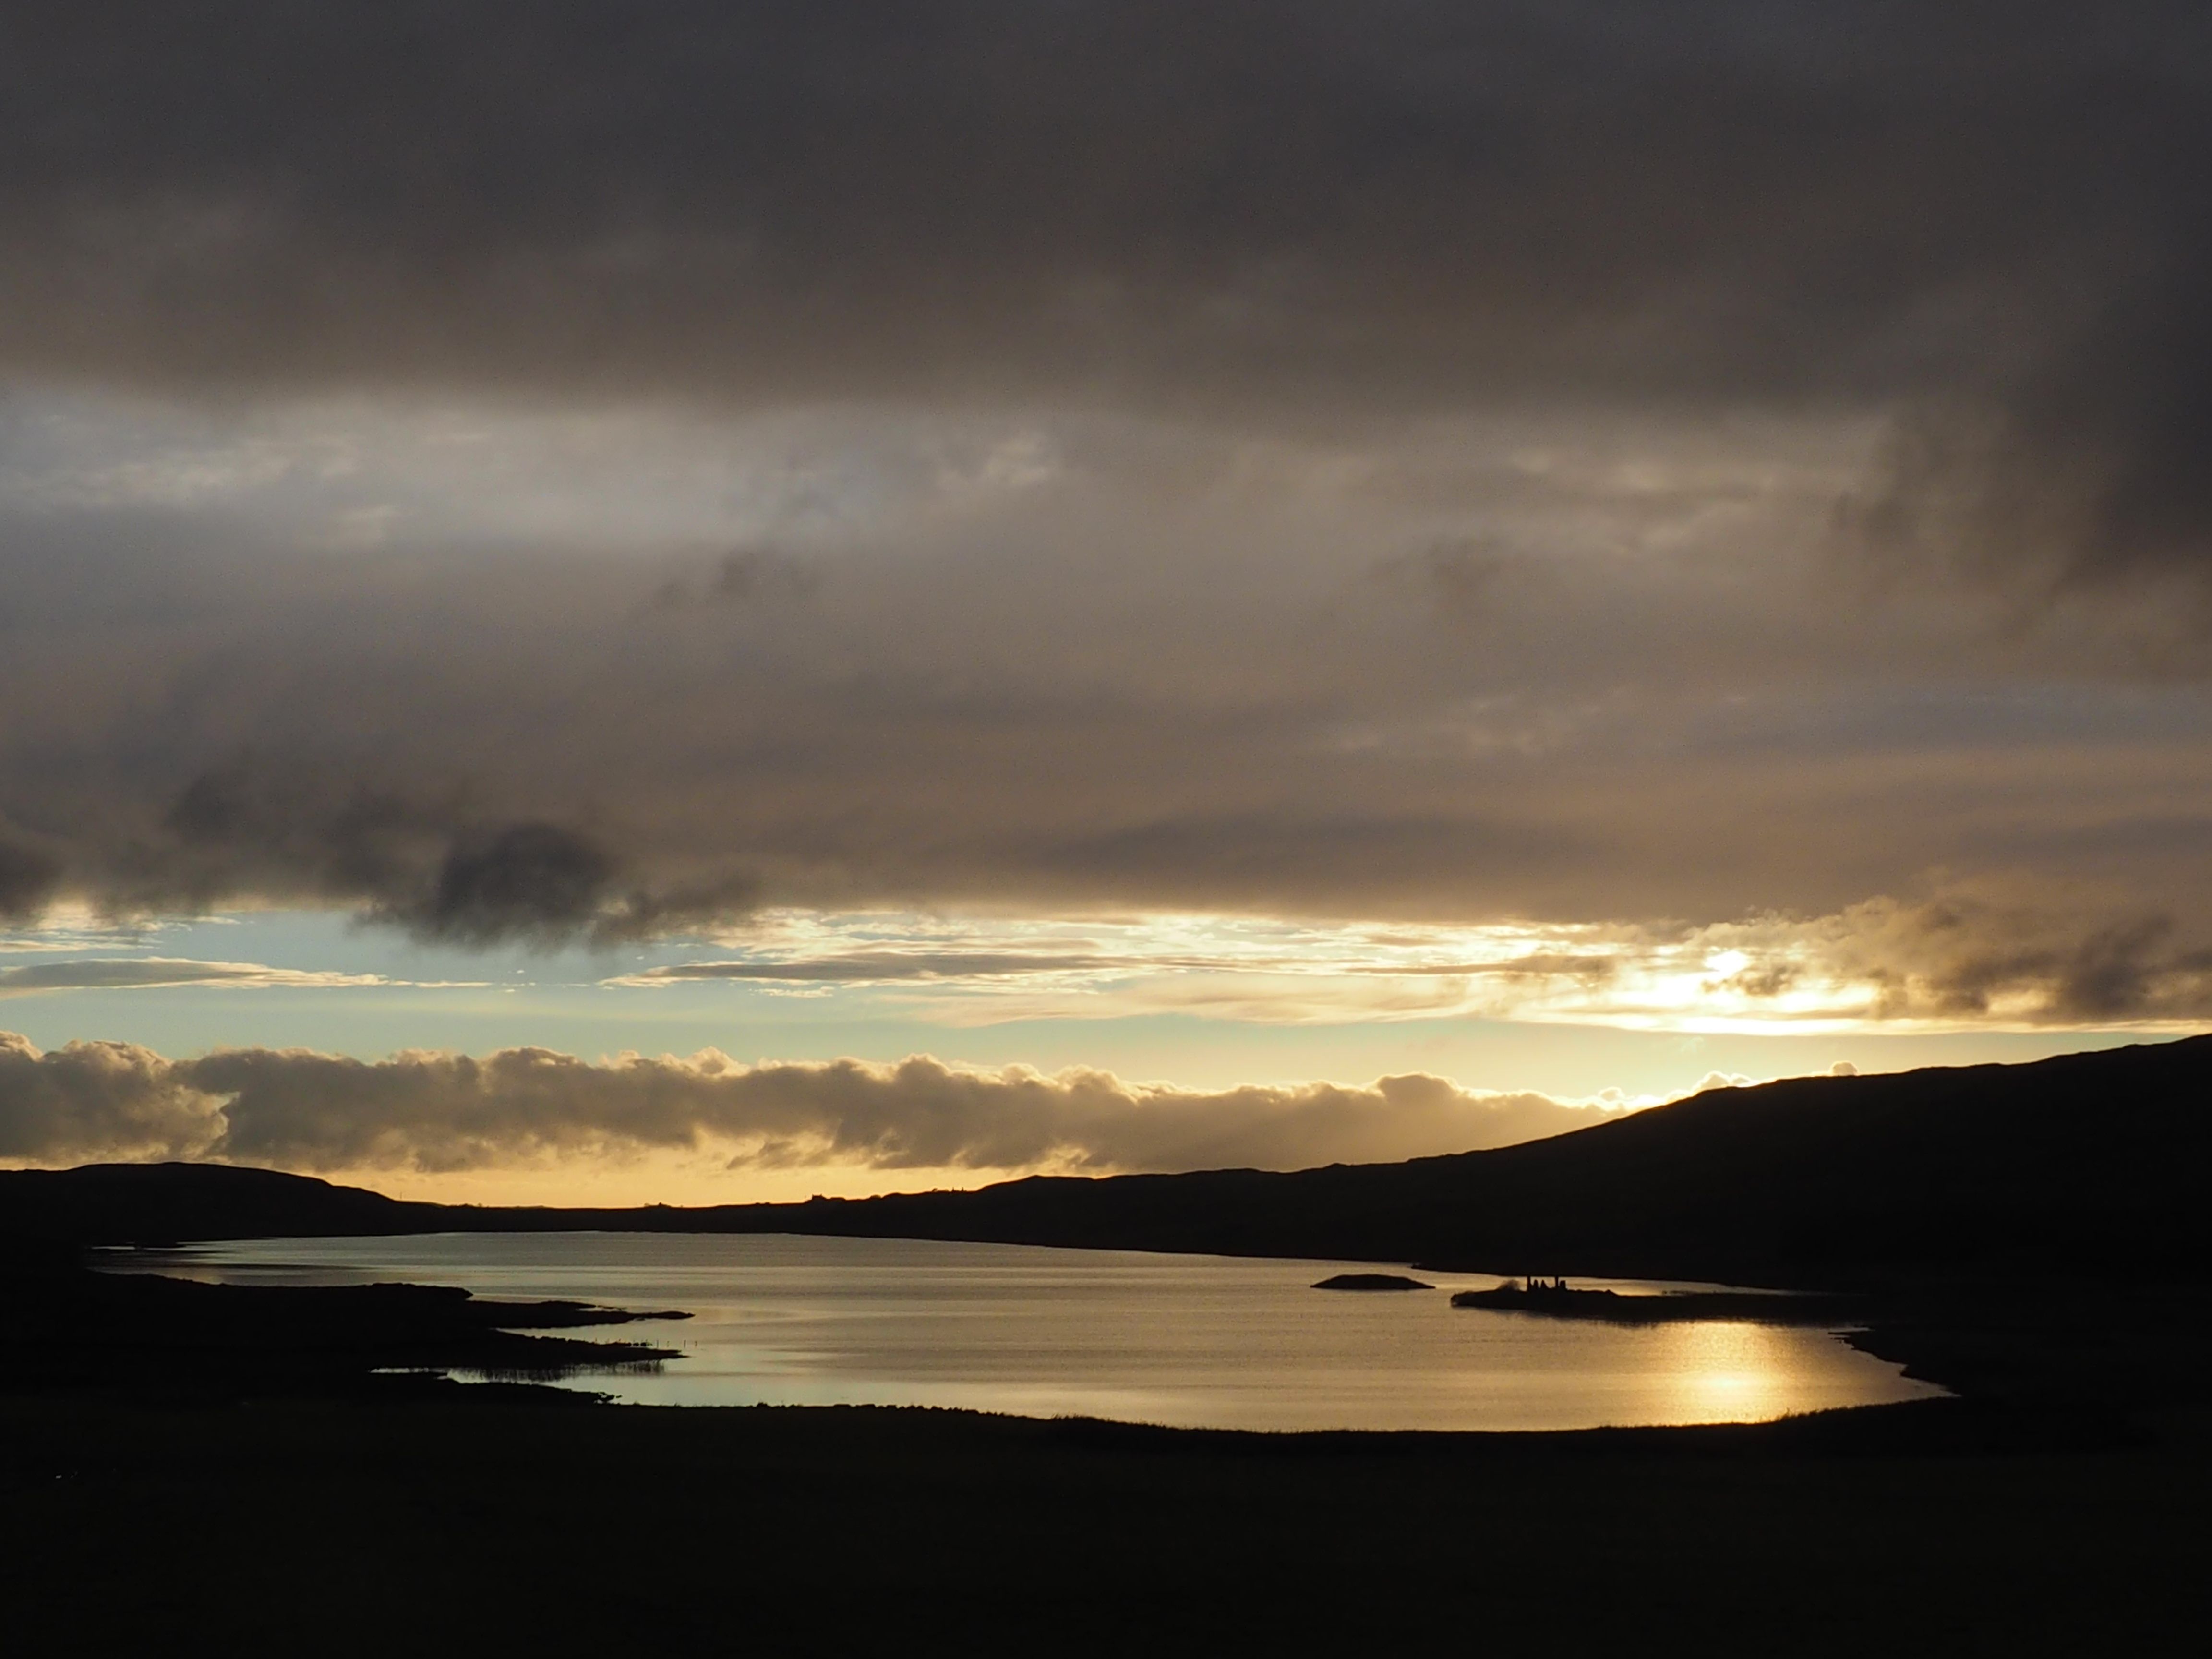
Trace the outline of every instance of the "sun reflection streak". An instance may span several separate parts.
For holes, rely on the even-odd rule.
[[[1669,1383],[1673,1395],[1660,1406],[1666,1420],[1682,1423],[1766,1420],[1806,1408],[1814,1398],[1808,1380],[1796,1374],[1790,1345],[1771,1328],[1756,1323],[1700,1322],[1660,1328],[1670,1338],[1667,1362],[1659,1372]]]

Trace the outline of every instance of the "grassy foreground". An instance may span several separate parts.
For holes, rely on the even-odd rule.
[[[0,1398],[0,1578],[15,1653],[160,1652],[430,1653],[1335,1652],[2197,1653],[2212,1635],[2204,1571],[2212,1418],[2191,1411],[2127,1427],[1946,1401],[1759,1426],[1543,1435],[1261,1437],[878,1408],[673,1410],[565,1407],[437,1387],[416,1399],[178,1405],[56,1395]]]

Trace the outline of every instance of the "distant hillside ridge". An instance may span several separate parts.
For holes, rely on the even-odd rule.
[[[312,1177],[252,1168],[170,1162],[143,1164],[96,1164],[65,1170],[0,1170],[0,1234],[93,1244],[155,1244],[210,1239],[277,1237],[398,1235],[443,1230],[441,1206],[399,1201],[374,1192]]]
[[[2015,1064],[1800,1079],[1718,1091],[1542,1141],[1394,1164],[1103,1177],[1029,1177],[971,1191],[704,1208],[510,1209],[406,1204],[301,1177],[184,1164],[0,1174],[0,1230],[87,1241],[443,1231],[757,1231],[943,1239],[1404,1262],[1503,1273],[1700,1279],[1751,1285],[1859,1286],[1897,1279],[2021,1273],[2110,1274],[2136,1284],[2212,1279],[2212,1036]]]
[[[731,1224],[781,1230],[1399,1261],[1480,1271],[1694,1279],[1753,1285],[1860,1286],[1897,1279],[2033,1273],[2179,1282],[2212,1279],[2212,1037],[2198,1037],[2014,1065],[1928,1069],[1888,1075],[1808,1078],[1723,1090],[1541,1141],[1389,1165],[1335,1166],[1284,1175],[1243,1170],[1094,1179],[1035,1177],[979,1190],[780,1206]]]

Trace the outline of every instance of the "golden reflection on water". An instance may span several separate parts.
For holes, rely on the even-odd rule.
[[[1753,1322],[1699,1322],[1659,1327],[1668,1340],[1663,1360],[1650,1373],[1661,1397],[1652,1401],[1654,1420],[1680,1422],[1759,1420],[1806,1408],[1799,1346],[1776,1328]]]

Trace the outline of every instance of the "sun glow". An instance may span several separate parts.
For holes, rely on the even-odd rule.
[[[1667,1406],[1670,1421],[1761,1421],[1804,1408],[1804,1379],[1798,1375],[1791,1345],[1769,1327],[1751,1323],[1698,1322],[1668,1328],[1671,1351],[1663,1374],[1674,1380],[1677,1397]]]
[[[914,1015],[956,1028],[1024,1019],[1176,1014],[1284,1025],[1477,1018],[1697,1034],[2040,1030],[2074,1023],[2053,984],[2028,975],[2011,983],[1960,985],[1962,969],[1942,952],[1972,951],[1977,940],[1921,942],[1925,928],[1911,907],[1879,899],[1826,917],[1767,915],[1700,927],[1504,921],[1480,926],[1323,922],[1198,913],[1035,919],[972,915],[774,910],[687,957],[633,970],[610,983],[643,988],[726,981],[773,996],[821,999],[864,993]],[[2140,1018],[2121,1023],[2148,1030],[2195,1029],[2191,1021]]]

